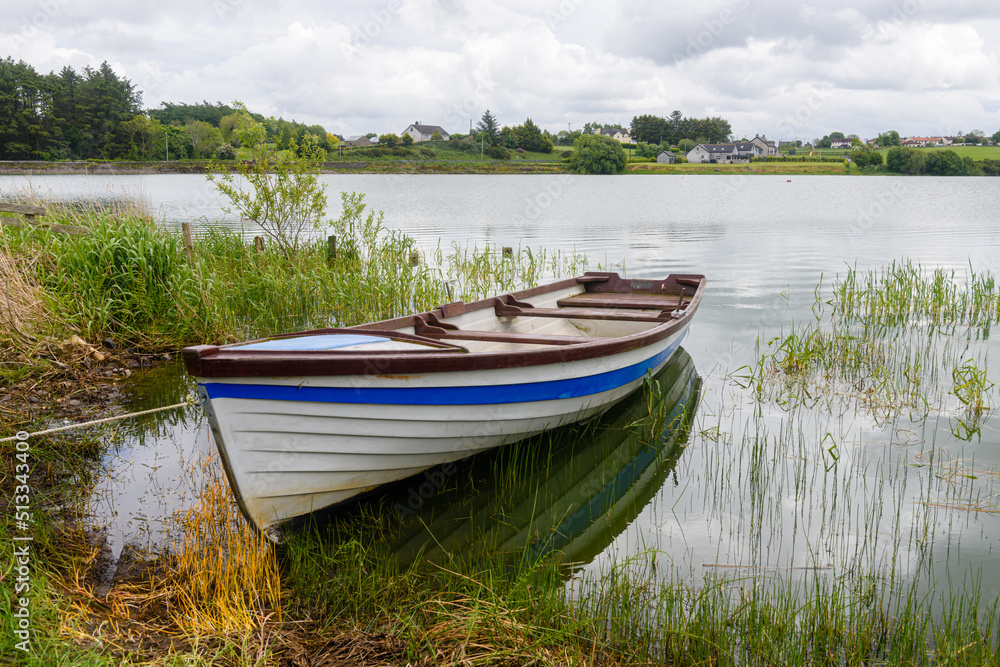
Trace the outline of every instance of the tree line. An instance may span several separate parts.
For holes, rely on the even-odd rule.
[[[674,110],[667,118],[648,114],[633,117],[629,129],[633,141],[654,145],[679,145],[682,140],[690,140],[696,143],[724,143],[730,141],[733,133],[730,123],[722,117],[710,117],[702,118],[684,117],[680,110]]]
[[[104,158],[115,157],[129,150],[128,141],[122,127],[140,111],[141,94],[129,80],[117,76],[106,62],[97,68],[87,67],[80,73],[66,66],[57,74],[40,75],[30,65],[8,58],[0,61],[0,158],[11,160],[31,159]]]
[[[581,137],[595,134],[601,129],[628,129],[633,142],[640,148],[646,148],[652,157],[670,145],[705,143],[720,143],[729,141],[732,136],[732,127],[726,119],[719,117],[696,118],[683,116],[679,110],[675,110],[667,118],[649,114],[633,117],[629,129],[617,124],[587,122],[578,130],[563,130],[555,134],[541,129],[529,118],[519,125],[502,127],[496,116],[487,110],[475,127],[471,136],[476,140],[497,148],[517,149],[547,153],[552,151],[554,147],[575,145]],[[466,135],[456,134],[452,138],[462,140]]]
[[[895,146],[887,151],[885,159],[886,169],[890,172],[913,175],[960,176],[979,175],[1000,175],[1000,161],[989,159],[977,162],[967,156],[963,158],[955,150],[925,151],[915,148]]]
[[[85,67],[80,73],[67,66],[58,73],[40,74],[29,64],[9,58],[0,60],[0,160],[57,160],[80,159],[164,160],[235,157],[238,142],[233,135],[237,110],[221,103],[182,104],[162,103],[161,108],[142,111],[142,94],[131,81],[116,74],[106,61],[98,68]],[[282,119],[267,121],[259,114],[251,114],[256,121],[265,122],[268,141],[279,149],[299,148],[308,142],[328,151],[339,139],[318,125],[308,125]]]

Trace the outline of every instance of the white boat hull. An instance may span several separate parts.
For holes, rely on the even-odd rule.
[[[199,385],[231,485],[242,509],[256,526],[274,536],[280,523],[350,500],[384,484],[409,477],[427,469],[598,414],[637,389],[648,374],[657,372],[674,355],[686,333],[687,327],[652,345],[604,357],[524,368],[499,368],[474,372],[448,372],[413,375],[350,375],[279,378],[199,378]]]

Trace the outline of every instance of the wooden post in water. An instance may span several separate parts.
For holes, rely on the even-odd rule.
[[[420,257],[419,252],[415,251],[411,251],[410,256],[410,265],[413,267],[419,266],[420,262]]]
[[[506,246],[502,248],[502,256],[505,257],[512,257],[512,247]]]
[[[189,261],[193,261],[193,247],[191,223],[187,222],[182,222],[182,230],[184,249],[185,252]]]
[[[328,261],[332,261],[336,259],[337,255],[337,240],[336,235],[329,235],[327,241],[327,257]]]
[[[264,253],[265,247],[264,238],[260,236],[256,236],[258,237],[254,237],[254,245],[256,252],[260,253]]]

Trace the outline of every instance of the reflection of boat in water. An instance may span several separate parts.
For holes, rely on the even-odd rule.
[[[662,393],[655,403],[648,386],[586,426],[570,427],[539,437],[550,440],[549,446],[537,440],[523,447],[513,446],[472,464],[473,490],[466,483],[419,501],[419,509],[413,511],[414,499],[427,488],[443,483],[449,472],[431,473],[389,494],[397,512],[406,516],[391,548],[401,567],[420,559],[437,562],[489,553],[512,559],[533,560],[557,550],[565,562],[587,562],[603,550],[633,520],[663,485],[686,444],[689,421],[697,404],[700,381],[690,356],[682,349],[655,379]]]

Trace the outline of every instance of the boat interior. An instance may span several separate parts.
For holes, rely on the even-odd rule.
[[[577,283],[558,289],[528,296],[502,295],[472,304],[457,303],[444,305],[433,311],[379,324],[397,324],[392,327],[377,326],[381,331],[391,330],[457,346],[472,352],[490,352],[551,346],[578,345],[637,334],[682,317],[699,292],[702,277],[672,276],[666,281],[653,283],[658,289],[598,292],[588,288],[594,283],[607,282],[606,274],[598,274],[593,281],[586,281],[587,275]],[[371,331],[373,327],[369,325],[362,328]]]

